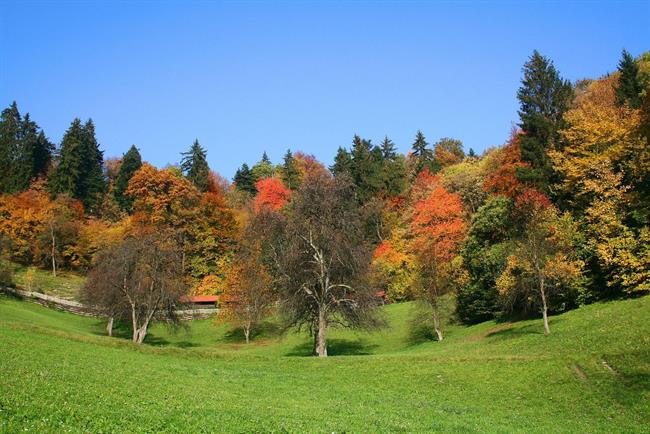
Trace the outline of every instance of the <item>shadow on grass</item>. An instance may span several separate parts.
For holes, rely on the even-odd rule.
[[[277,323],[269,321],[263,321],[251,330],[251,341],[258,339],[273,339],[281,337],[285,330]],[[242,327],[235,327],[237,328],[232,328],[223,335],[223,342],[233,344],[241,344],[245,343],[245,336]]]
[[[378,345],[369,343],[362,339],[353,340],[343,339],[329,339],[327,347],[328,356],[344,356],[367,355],[372,354],[374,349],[378,348]],[[302,357],[312,357],[313,343],[311,340],[307,340],[307,341],[291,349],[289,352],[285,353],[285,356]]]

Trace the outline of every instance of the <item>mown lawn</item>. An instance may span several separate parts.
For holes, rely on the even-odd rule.
[[[67,431],[208,432],[379,432],[383,431],[492,432],[650,432],[650,297],[590,305],[551,319],[552,336],[543,336],[540,320],[501,324],[490,322],[471,327],[449,324],[444,342],[432,342],[425,331],[412,321],[417,309],[411,302],[384,307],[388,328],[371,334],[333,330],[330,351],[335,356],[324,360],[306,357],[310,349],[308,336],[298,333],[281,334],[275,324],[268,323],[252,345],[243,345],[240,334],[210,320],[195,321],[174,333],[161,325],[154,327],[146,345],[137,348],[125,339],[103,337],[103,322],[0,297],[0,431],[62,432]]]

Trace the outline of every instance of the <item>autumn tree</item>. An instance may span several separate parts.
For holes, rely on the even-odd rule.
[[[465,158],[465,154],[463,150],[463,146],[460,140],[449,138],[442,138],[434,145],[433,154],[438,167],[443,168],[459,163]]]
[[[525,184],[519,179],[518,174],[521,170],[528,169],[530,166],[522,160],[521,147],[521,134],[515,130],[513,130],[510,138],[502,148],[494,151],[485,158],[494,160],[494,169],[487,173],[484,183],[484,188],[487,192],[513,198],[515,197],[525,189]]]
[[[208,190],[209,174],[209,169],[207,161],[207,153],[205,149],[201,147],[197,138],[194,142],[189,151],[182,153],[181,169],[187,178],[196,186],[199,191],[204,192]]]
[[[142,165],[141,155],[135,145],[132,145],[128,151],[123,155],[115,181],[113,190],[113,194],[118,204],[121,209],[130,212],[133,206],[133,198],[125,195],[128,184],[133,175],[139,170]]]
[[[465,225],[463,207],[460,199],[457,195],[447,192],[435,176],[429,190],[424,197],[414,203],[411,227],[413,234],[412,248],[416,258],[418,270],[418,296],[424,301],[429,304],[432,310],[433,327],[439,342],[444,338],[440,322],[439,302],[442,295],[450,290],[451,261],[457,254],[465,233]]]
[[[359,207],[354,192],[354,187],[349,179],[322,174],[307,178],[288,206],[286,223],[279,226],[283,228],[273,247],[282,310],[290,325],[298,327],[305,326],[309,328],[314,338],[315,354],[321,357],[327,356],[327,337],[329,328],[335,324],[350,327],[368,327],[378,324],[373,314],[377,302],[372,289],[366,284],[367,270],[370,258],[370,249],[364,240]]]
[[[256,184],[256,189],[258,193],[255,198],[254,203],[254,208],[256,212],[259,212],[263,209],[268,209],[274,211],[281,209],[289,200],[291,192],[280,179],[274,177],[261,179]]]
[[[181,253],[173,239],[173,234],[160,232],[151,234],[141,234],[131,237],[101,252],[98,256],[96,265],[91,272],[84,290],[84,298],[107,315],[126,315],[131,321],[133,342],[141,344],[147,335],[149,326],[155,321],[164,319],[172,322],[179,321],[175,311],[182,305],[181,298],[186,292],[181,266]]]
[[[550,333],[548,314],[553,298],[566,291],[576,292],[581,282],[583,263],[578,256],[577,241],[576,237],[579,232],[576,225],[568,214],[561,215],[548,199],[539,193],[531,190],[522,195],[518,200],[517,207],[525,212],[527,221],[522,235],[517,239],[515,251],[508,257],[505,269],[496,282],[497,288],[503,299],[509,305],[532,300],[542,313],[545,333]]]
[[[260,180],[271,177],[275,175],[275,168],[270,159],[264,150],[261,160],[257,163],[251,168],[251,173],[253,184]]]

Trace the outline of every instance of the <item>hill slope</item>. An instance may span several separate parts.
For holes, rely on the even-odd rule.
[[[365,432],[388,431],[522,432],[645,432],[650,421],[650,297],[590,305],[551,319],[552,336],[543,336],[540,321],[498,324],[491,321],[468,328],[450,324],[445,342],[432,342],[412,321],[414,304],[389,305],[384,309],[389,328],[373,333],[355,333],[339,330],[332,332],[331,353],[345,356],[321,360],[301,356],[309,353],[309,338],[302,334],[279,335],[274,325],[268,323],[253,345],[242,345],[239,335],[209,320],[197,321],[174,334],[163,326],[154,327],[148,344],[138,348],[124,339],[101,337],[103,325],[99,320],[59,312],[0,296],[0,431],[165,431],[218,431]]]

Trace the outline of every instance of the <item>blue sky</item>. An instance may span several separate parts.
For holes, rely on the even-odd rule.
[[[354,133],[378,142],[387,134],[403,152],[408,150],[417,129],[421,129],[431,143],[444,136],[458,138],[478,151],[503,142],[517,119],[516,94],[523,64],[534,48],[551,58],[563,76],[571,80],[600,76],[615,69],[623,47],[636,55],[650,48],[650,2],[526,2],[205,2],[60,2],[0,1],[0,106],[5,107],[16,99],[22,112],[29,111],[51,139],[58,143],[73,118],[93,118],[104,156],[119,156],[134,143],[145,159],[158,166],[176,162],[196,137],[207,150],[211,167],[229,178],[242,162],[255,163],[264,151],[277,163],[288,147],[314,154],[329,165],[338,146],[348,146]]]

